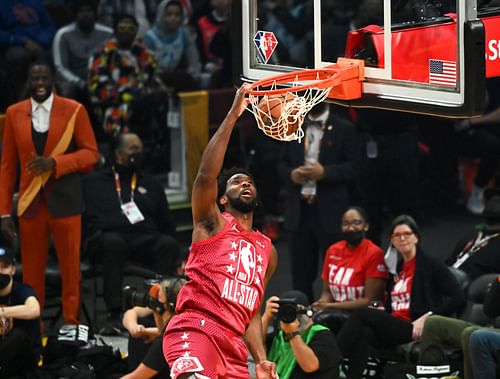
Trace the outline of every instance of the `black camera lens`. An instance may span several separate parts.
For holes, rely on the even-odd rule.
[[[278,310],[277,316],[279,320],[285,323],[291,323],[297,319],[298,312],[297,307],[295,304],[285,303],[281,303]]]
[[[149,289],[146,291],[138,291],[136,287],[126,285],[122,290],[123,300],[123,309],[128,309],[136,306],[141,307],[147,307],[161,314],[164,310],[163,303],[159,302],[157,298],[150,296]]]
[[[146,306],[144,303],[144,296],[145,294],[138,291],[136,287],[130,286],[128,285],[123,288],[122,292],[123,304],[123,309],[127,309],[131,308],[135,306]]]

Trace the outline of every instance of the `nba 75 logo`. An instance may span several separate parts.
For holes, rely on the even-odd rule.
[[[278,42],[273,32],[263,31],[257,31],[254,38],[254,43],[256,47],[259,60],[262,63],[267,64],[273,53],[278,43]]]
[[[256,259],[255,255],[255,247],[250,243],[244,240],[239,240],[239,255],[237,265],[236,275],[235,276],[236,280],[243,284],[247,285],[251,284],[254,278],[255,274]]]

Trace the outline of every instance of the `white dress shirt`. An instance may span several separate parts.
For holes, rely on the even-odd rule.
[[[48,131],[50,122],[50,116],[54,98],[54,96],[51,92],[51,95],[42,103],[38,103],[31,97],[31,116],[33,128],[40,133],[44,133]]]

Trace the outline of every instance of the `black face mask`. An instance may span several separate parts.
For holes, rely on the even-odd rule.
[[[11,281],[11,275],[0,273],[0,290],[2,290],[6,288],[9,284]]]
[[[143,153],[142,152],[138,152],[133,154],[128,157],[128,166],[131,170],[136,171],[140,171],[144,166],[145,157]]]
[[[358,246],[365,237],[365,231],[355,231],[353,232],[345,232],[343,233],[343,237],[347,242],[350,246]]]

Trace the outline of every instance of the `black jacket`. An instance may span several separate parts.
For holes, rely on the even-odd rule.
[[[411,292],[410,313],[413,321],[431,310],[435,314],[445,316],[451,316],[455,313],[460,311],[465,304],[465,296],[460,286],[451,271],[442,262],[417,249],[415,271]],[[391,301],[389,297],[387,308],[391,312]],[[388,293],[390,294],[394,281],[389,286]],[[400,262],[398,269],[399,273],[403,262]]]
[[[83,190],[86,206],[86,211],[83,216],[84,226],[84,235],[88,237],[99,231],[110,231],[122,233],[160,233],[174,236],[175,226],[173,219],[163,187],[155,177],[147,175],[138,174],[137,185],[134,200],[144,217],[144,220],[132,226],[121,210],[115,186],[114,177],[111,168],[106,168],[85,177],[83,181]],[[124,173],[120,176],[123,203],[130,201],[131,195],[131,176]]]
[[[319,211],[321,224],[324,230],[331,233],[340,232],[340,223],[342,214],[350,204],[349,189],[354,176],[354,163],[356,151],[355,128],[350,122],[334,115],[332,111],[322,138],[318,161],[324,168],[324,177],[317,182],[317,191],[316,200]],[[301,198],[301,186],[292,182],[290,175],[292,170],[299,166],[304,165],[304,142],[300,143],[296,142],[283,143],[278,164],[278,174],[287,187],[287,196],[284,213],[284,227],[290,231],[296,231],[300,222]]]

